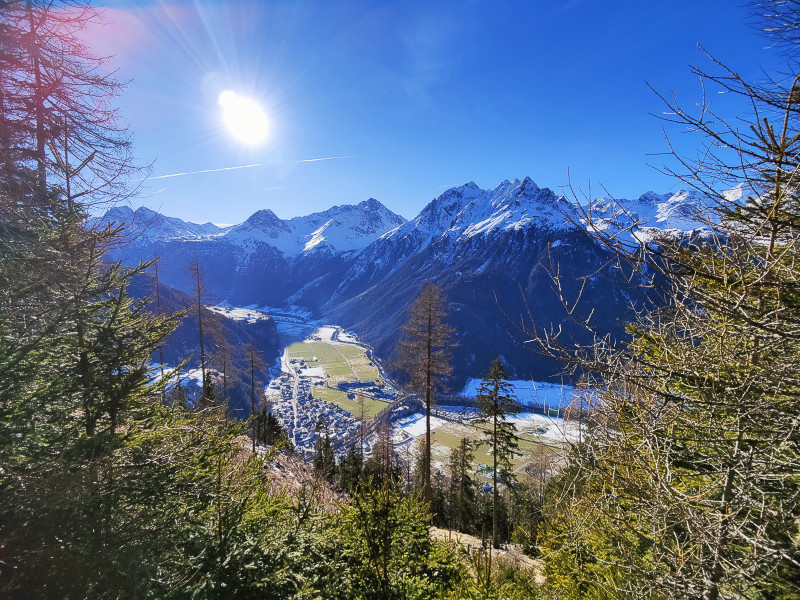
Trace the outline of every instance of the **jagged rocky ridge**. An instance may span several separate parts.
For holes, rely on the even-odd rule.
[[[479,377],[492,359],[501,354],[518,378],[554,378],[562,367],[531,351],[521,325],[560,328],[565,339],[588,341],[573,319],[590,316],[596,329],[620,336],[633,308],[649,301],[647,292],[607,265],[609,256],[588,236],[585,215],[563,197],[526,179],[503,182],[489,191],[470,183],[448,190],[430,202],[417,216],[407,222],[374,199],[351,206],[339,206],[308,216],[282,221],[270,210],[260,210],[241,224],[222,229],[212,224],[196,225],[146,210],[115,209],[102,220],[131,224],[132,243],[115,251],[118,259],[131,262],[161,256],[159,272],[164,282],[189,292],[191,283],[185,264],[197,257],[206,272],[205,283],[219,299],[235,305],[281,306],[291,304],[302,306],[322,318],[353,329],[384,358],[391,357],[410,304],[425,281],[434,280],[442,287],[452,304],[450,323],[458,332],[458,346],[454,351],[454,387],[460,386],[467,377]],[[702,226],[691,218],[691,208],[702,200],[696,193],[682,192],[661,195],[649,192],[632,201],[592,200],[592,228],[634,224],[638,236],[657,231],[685,232]],[[566,296],[573,300],[582,292],[580,306],[570,319],[553,288],[551,273],[559,269]]]

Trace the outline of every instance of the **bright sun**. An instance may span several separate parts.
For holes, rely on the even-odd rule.
[[[222,109],[223,121],[230,132],[236,139],[245,144],[257,144],[264,140],[268,133],[269,125],[265,114],[261,107],[251,99],[243,97],[230,90],[226,90],[219,95],[218,102]]]

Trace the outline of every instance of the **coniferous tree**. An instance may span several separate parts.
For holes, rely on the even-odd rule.
[[[230,398],[230,391],[237,383],[241,386],[241,382],[245,377],[235,360],[243,354],[247,355],[247,348],[234,348],[229,341],[227,331],[224,325],[224,319],[211,311],[205,310],[203,320],[205,339],[209,341],[210,350],[206,352],[209,371],[215,373],[211,378],[214,383],[216,391],[216,399],[221,405],[226,407],[226,419],[229,412],[227,409]],[[256,366],[260,357],[256,354]]]
[[[131,158],[128,134],[119,117],[113,101],[121,92],[123,86],[103,72],[107,61],[94,55],[84,42],[80,32],[89,24],[99,22],[98,10],[85,2],[59,2],[51,0],[28,0],[4,3],[0,17],[0,25],[4,42],[0,58],[0,87],[3,91],[0,121],[0,159],[1,187],[6,191],[33,195],[36,202],[46,202],[51,189],[58,187],[84,204],[109,200],[118,201],[127,194],[131,173],[135,170]]]
[[[424,498],[431,502],[431,438],[430,415],[436,394],[442,387],[444,379],[452,373],[450,350],[453,346],[451,339],[454,330],[444,323],[447,309],[447,299],[436,284],[430,281],[425,284],[409,310],[409,320],[402,329],[405,337],[400,343],[398,349],[398,367],[407,373],[412,390],[421,394],[424,400],[426,412],[426,429],[422,476]]]
[[[698,116],[665,97],[669,119],[702,134],[708,151],[697,162],[680,157],[674,174],[704,194],[706,199],[692,217],[705,225],[705,231],[681,238],[662,236],[624,238],[625,225],[617,224],[604,233],[593,228],[592,235],[618,257],[618,264],[666,297],[663,306],[643,313],[629,328],[630,342],[622,347],[598,336],[596,346],[577,350],[562,348],[552,336],[544,342],[554,356],[561,356],[598,379],[585,442],[575,448],[552,488],[544,549],[551,565],[547,580],[567,597],[581,596],[691,598],[793,597],[800,593],[800,547],[798,543],[800,442],[796,425],[800,392],[800,363],[797,358],[800,212],[797,178],[800,173],[800,109],[796,92],[800,76],[785,86],[754,87],[720,65],[721,75],[703,75],[706,86],[743,96],[751,112],[741,117],[749,126],[708,118],[707,107]],[[740,183],[739,195],[725,191]]]
[[[377,439],[373,447],[372,455],[366,462],[364,469],[367,475],[373,478],[378,485],[388,481],[395,481],[399,475],[397,466],[395,462],[394,442],[391,421],[385,420],[378,426]]]
[[[475,509],[476,493],[476,485],[472,476],[474,455],[472,442],[466,438],[462,438],[456,448],[452,451],[449,461],[450,478],[449,501],[452,527],[464,532],[470,532],[472,528]]]
[[[334,482],[336,475],[336,466],[335,454],[330,439],[330,434],[329,429],[320,416],[315,426],[315,430],[318,434],[315,444],[313,465],[316,475],[330,482]]]
[[[430,507],[433,524],[438,527],[447,527],[449,520],[449,514],[446,489],[445,475],[441,470],[436,469],[433,478],[433,482]]]
[[[338,467],[339,477],[339,483],[340,487],[351,495],[355,494],[363,473],[363,457],[358,449],[355,445],[351,445],[346,455],[342,459]]]
[[[288,439],[288,434],[280,422],[267,406],[262,406],[256,417],[257,425],[257,438],[260,443],[272,447],[279,447],[283,449],[291,450],[291,445]]]
[[[478,389],[477,404],[480,416],[474,423],[487,427],[483,440],[490,446],[492,455],[493,533],[493,543],[495,548],[500,548],[500,504],[498,484],[510,485],[513,478],[511,463],[514,457],[520,454],[516,426],[507,419],[519,412],[520,407],[513,395],[506,370],[499,358],[494,360]]]

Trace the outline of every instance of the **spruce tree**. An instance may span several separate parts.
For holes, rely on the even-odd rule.
[[[355,494],[363,473],[363,458],[359,450],[355,445],[351,445],[347,453],[340,463],[338,468],[339,476],[339,483],[340,487],[351,495]]]
[[[473,470],[472,464],[474,459],[473,443],[466,438],[462,438],[457,446],[451,453],[449,461],[450,481],[449,498],[451,521],[451,527],[467,533],[471,531],[474,517],[476,496],[476,484],[471,474]]]
[[[493,498],[492,503],[493,525],[493,543],[495,548],[500,548],[500,528],[499,493],[498,484],[510,485],[513,478],[511,462],[515,456],[520,455],[515,423],[507,421],[509,416],[517,414],[520,409],[519,405],[513,395],[506,370],[499,358],[493,361],[487,374],[482,381],[478,389],[477,404],[480,416],[474,423],[487,427],[483,440],[491,446],[492,460],[492,476]]]

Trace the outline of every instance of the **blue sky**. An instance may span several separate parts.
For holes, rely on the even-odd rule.
[[[664,93],[674,92],[687,106],[699,101],[703,90],[689,65],[710,66],[697,43],[749,79],[762,78],[762,70],[781,65],[780,56],[747,22],[748,11],[734,0],[648,2],[623,0],[402,2],[358,1],[207,1],[141,2],[105,1],[105,25],[92,27],[86,38],[99,54],[112,55],[118,78],[130,81],[118,105],[133,131],[135,153],[141,163],[153,163],[152,177],[131,204],[148,206],[169,215],[200,222],[237,223],[262,207],[288,218],[374,197],[408,219],[448,187],[472,181],[487,189],[506,179],[528,177],[559,192],[568,181],[585,188],[591,182],[594,194],[633,197],[651,189],[665,193],[678,185],[648,165],[664,165],[666,145],[660,123],[653,115],[664,108],[645,82]],[[261,146],[245,146],[236,141],[222,125],[218,94],[226,88],[261,102],[270,122],[270,136]],[[741,108],[731,95],[710,94],[717,110],[733,115]],[[688,152],[700,143],[694,136],[671,132],[680,150]],[[217,171],[224,168],[254,164],[264,166]]]

